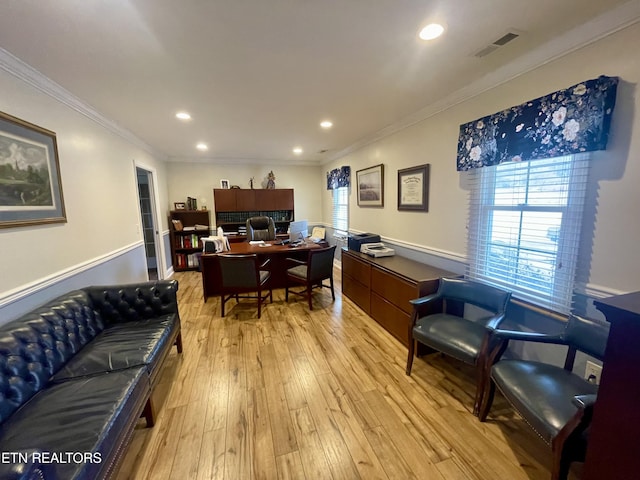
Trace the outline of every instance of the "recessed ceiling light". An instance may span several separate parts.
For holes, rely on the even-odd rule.
[[[196,144],[196,148],[201,151],[207,151],[208,149],[208,145],[205,143],[201,143],[203,142]]]
[[[292,151],[293,151],[294,154],[299,155],[302,153],[303,153],[303,149],[300,147],[294,147]]]
[[[179,119],[182,120],[189,120],[191,119],[191,115],[189,113],[182,111],[181,112],[177,112],[175,116]]]
[[[444,32],[444,28],[442,25],[433,23],[435,24],[430,24],[423,28],[419,33],[419,37],[424,40],[431,40],[436,38],[440,36]]]
[[[333,125],[334,124],[330,121],[326,120],[320,123],[320,126],[324,129],[328,129],[332,127]]]

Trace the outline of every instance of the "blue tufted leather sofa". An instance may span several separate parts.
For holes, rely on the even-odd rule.
[[[161,366],[174,344],[182,352],[181,328],[176,295],[178,283],[173,280],[123,285],[90,287],[70,292],[0,327],[0,479],[95,479],[108,478],[116,472],[139,417],[144,416],[148,426],[153,426],[154,416],[151,394]]]

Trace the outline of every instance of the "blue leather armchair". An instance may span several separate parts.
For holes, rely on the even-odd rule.
[[[485,383],[486,359],[491,346],[492,333],[504,318],[511,293],[479,282],[458,278],[441,278],[437,293],[411,301],[413,308],[412,320],[409,329],[409,346],[406,370],[407,375],[411,374],[416,341],[431,348],[476,367],[476,391],[473,412],[477,414]],[[480,318],[473,320],[464,317],[466,305],[472,305],[479,308],[481,313]],[[443,313],[431,313],[436,310]]]
[[[609,331],[608,325],[586,318],[572,315],[568,320],[565,330],[560,334],[554,335],[516,331],[495,330],[494,337],[496,341],[489,356],[489,363],[493,364],[486,378],[487,383],[481,403],[479,417],[481,421],[485,421],[492,404],[496,387],[531,427],[552,449],[551,480],[566,479],[572,461],[584,461],[589,428],[598,387],[572,372],[576,353],[580,351],[599,360],[603,359]],[[511,340],[561,345],[568,347],[563,367],[538,361],[519,359],[499,360]]]

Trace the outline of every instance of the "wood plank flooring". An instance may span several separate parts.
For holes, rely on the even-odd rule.
[[[382,479],[485,480],[549,479],[550,451],[498,395],[488,421],[482,424],[471,413],[474,392],[473,373],[467,366],[436,353],[415,361],[411,377],[405,375],[406,349],[340,293],[340,271],[336,271],[336,302],[332,302],[328,289],[314,295],[314,311],[309,311],[305,300],[299,296],[284,302],[284,290],[274,290],[274,302],[265,306],[261,320],[257,318],[255,302],[243,299],[239,305],[229,302],[227,317],[221,318],[218,298],[203,303],[200,273],[192,272],[176,273],[184,346],[183,354],[171,353],[153,396],[158,416],[154,428],[146,428],[140,421],[117,478],[123,479]]]

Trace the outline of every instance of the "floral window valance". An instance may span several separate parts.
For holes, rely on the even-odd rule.
[[[457,170],[461,171],[513,161],[524,161],[562,156],[582,152],[601,150],[606,149],[612,113],[615,105],[618,77],[602,76],[553,93],[460,126],[457,156]]]
[[[341,187],[348,187],[350,184],[350,166],[343,166],[343,167],[335,169],[327,173],[327,190],[329,190]]]

